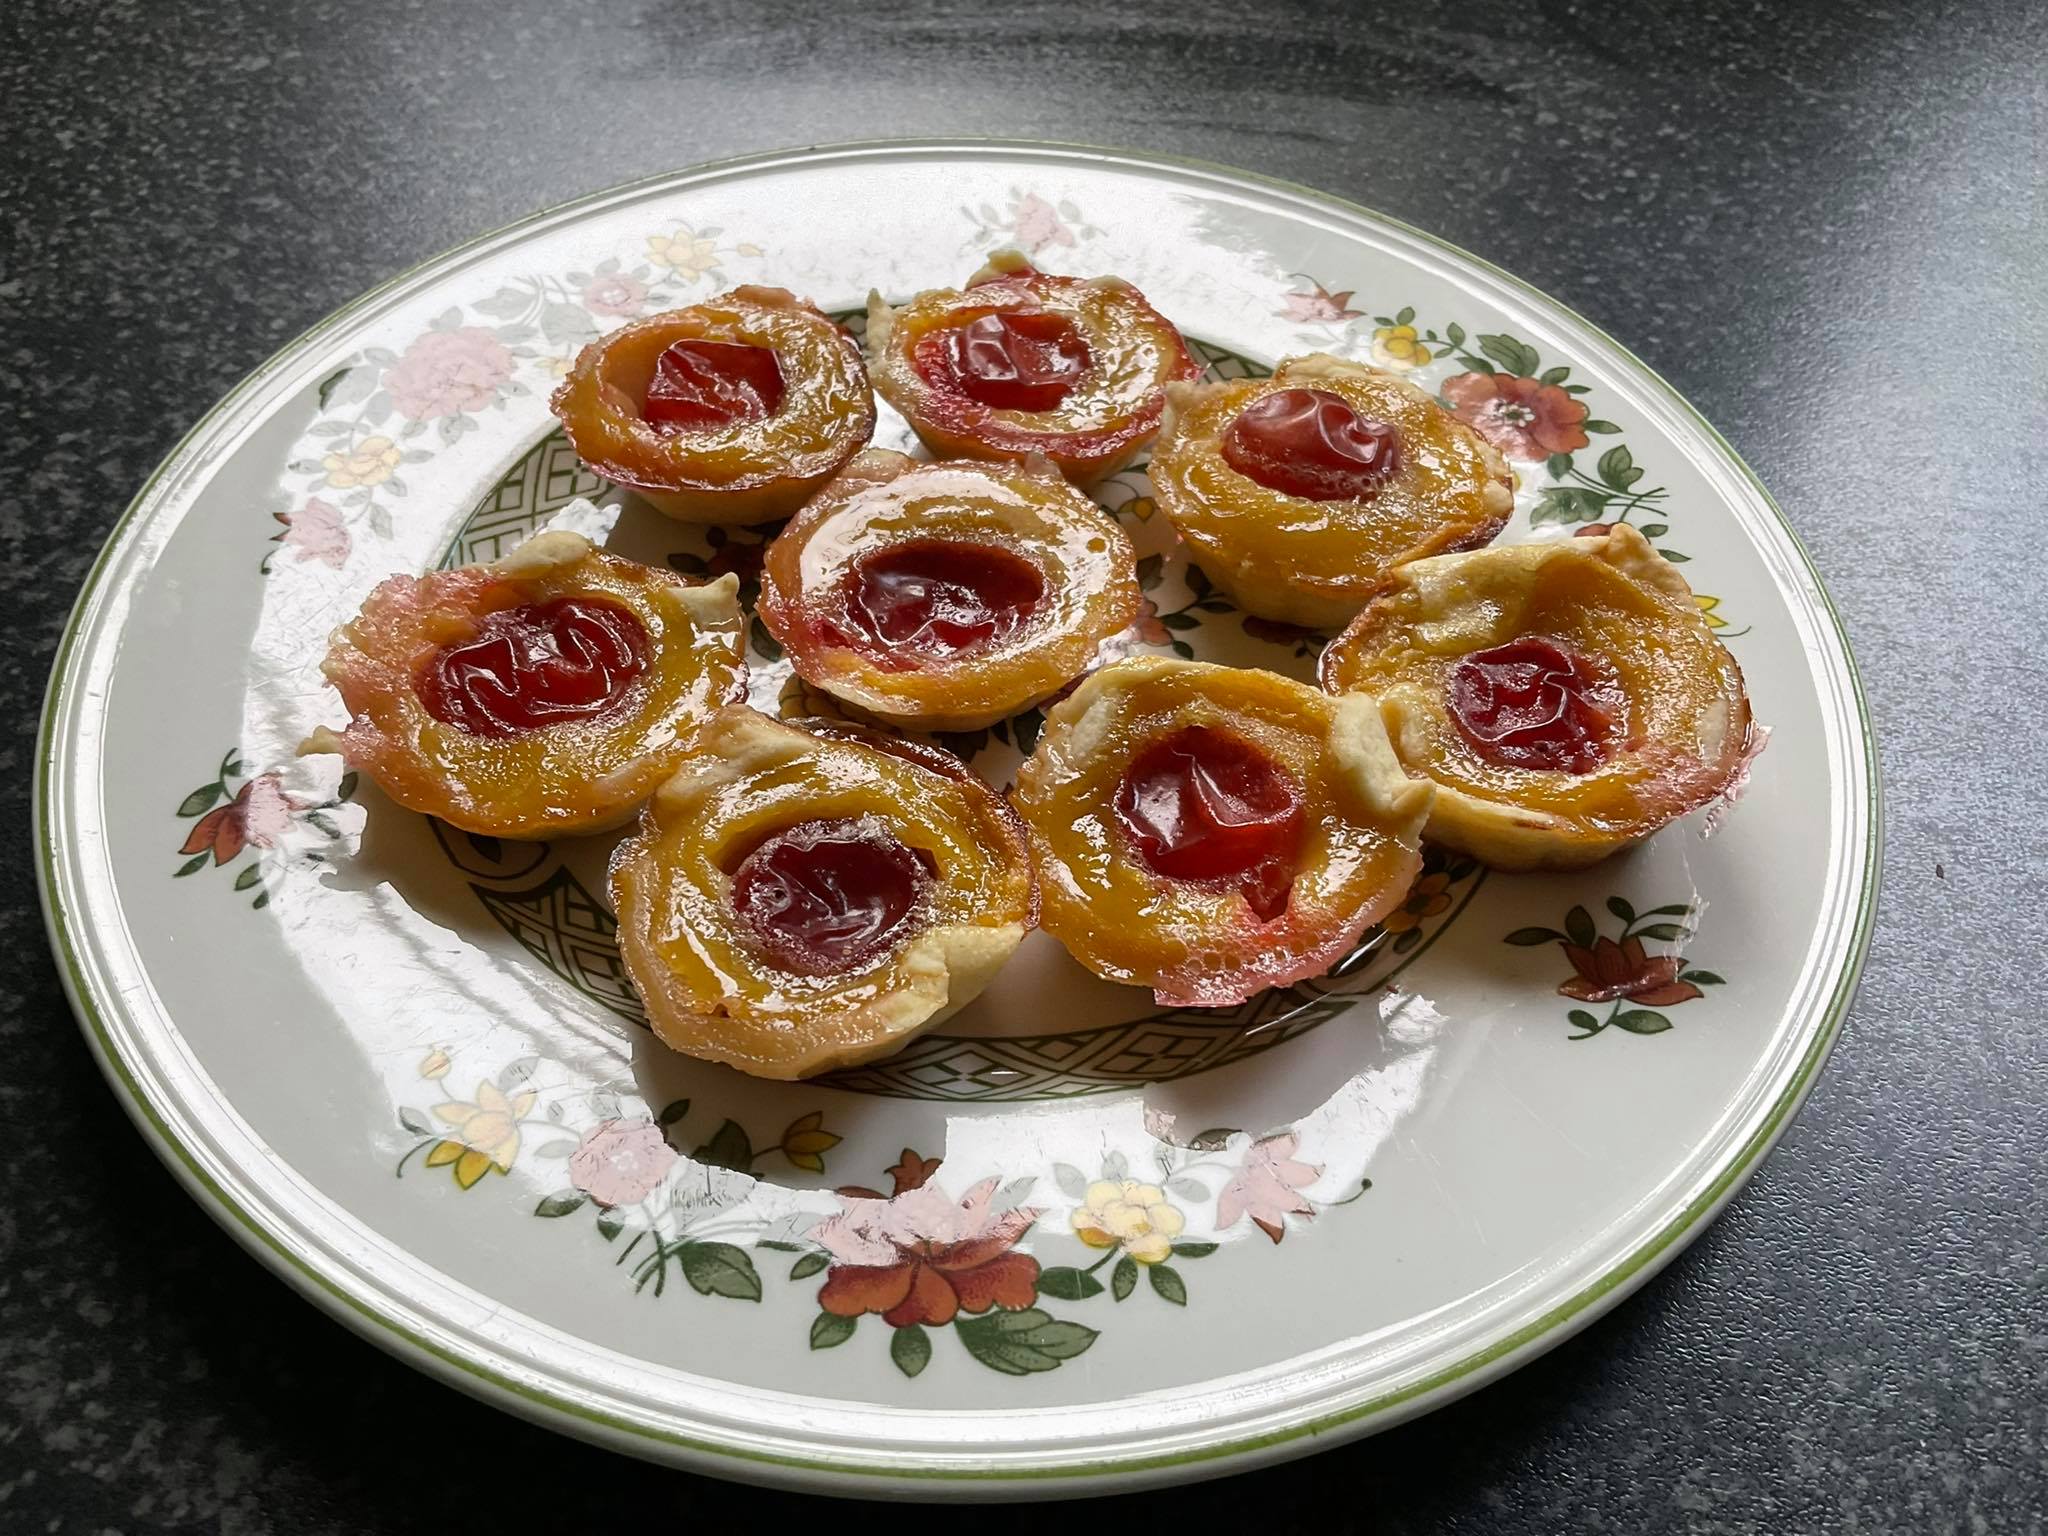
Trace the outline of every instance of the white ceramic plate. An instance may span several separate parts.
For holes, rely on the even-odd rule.
[[[594,197],[479,240],[351,304],[262,366],[197,427],[142,491],[93,571],[64,641],[47,706],[38,797],[45,904],[75,1003],[116,1092],[187,1187],[254,1253],[363,1335],[461,1388],[590,1440],[728,1475],[840,1491],[962,1497],[1122,1488],[1253,1464],[1389,1425],[1496,1377],[1613,1305],[1702,1228],[1785,1127],[1839,1027],[1868,931],[1877,861],[1873,754],[1849,657],[1818,580],[1763,490],[1706,422],[1597,329],[1481,262],[1362,208],[1234,172],[1084,149],[983,143],[859,145],[727,162]],[[1052,270],[1135,280],[1222,375],[1325,349],[1408,368],[1425,384],[1492,371],[1490,430],[1521,462],[1515,541],[1627,518],[1675,555],[1743,665],[1771,738],[1745,798],[1716,829],[1690,817],[1631,855],[1574,876],[1505,877],[1435,854],[1409,903],[1335,974],[1223,1013],[1160,1013],[1143,994],[1096,981],[1036,935],[980,1003],[893,1059],[805,1085],[769,1085],[675,1057],[651,1041],[620,969],[600,877],[608,840],[501,846],[403,812],[292,745],[340,709],[316,670],[325,636],[382,577],[499,553],[579,496],[618,502],[554,437],[544,397],[578,347],[623,318],[757,280],[792,286],[834,311],[959,280],[1006,243]],[[1133,472],[1103,489],[1141,546],[1151,605],[1128,642],[1309,674],[1315,639],[1241,618],[1191,574]],[[752,568],[759,534],[710,541],[627,504],[613,546],[690,571]],[[1029,715],[961,748],[1000,783],[1038,725]],[[772,707],[788,676],[755,630],[756,697]],[[878,442],[909,441],[886,411]]]

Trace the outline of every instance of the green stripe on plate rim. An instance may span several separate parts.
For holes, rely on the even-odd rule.
[[[1196,158],[1061,141],[953,138],[846,141],[726,158],[634,180],[534,212],[415,264],[335,310],[274,352],[207,411],[160,462],[118,520],[92,565],[59,641],[39,726],[34,805],[38,884],[52,945],[63,963],[62,980],[104,1074],[155,1151],[232,1237],[310,1298],[374,1343],[417,1351],[439,1379],[488,1400],[500,1393],[545,1411],[549,1422],[569,1431],[610,1430],[646,1443],[643,1451],[680,1450],[708,1458],[888,1481],[1018,1482],[1099,1477],[1240,1457],[1378,1418],[1460,1382],[1476,1387],[1487,1370],[1536,1345],[1555,1346],[1656,1272],[1751,1173],[1797,1113],[1840,1032],[1874,932],[1882,844],[1881,787],[1867,698],[1842,619],[1808,551],[1768,489],[1727,439],[1657,372],[1600,327],[1491,262],[1401,220],[1302,184]],[[1191,171],[1213,179],[1263,186],[1402,233],[1482,270],[1525,299],[1560,311],[1637,366],[1720,450],[1771,512],[1809,579],[1839,645],[1864,750],[1867,825],[1863,876],[1849,946],[1816,1034],[1766,1117],[1710,1184],[1671,1220],[1572,1296],[1511,1334],[1427,1376],[1359,1404],[1282,1428],[1182,1452],[1106,1459],[1053,1467],[954,1468],[861,1466],[732,1446],[667,1431],[567,1399],[517,1380],[407,1328],[304,1261],[220,1186],[160,1116],[107,1030],[58,897],[57,851],[53,842],[55,722],[75,644],[111,558],[158,483],[206,428],[300,349],[420,273],[533,225],[658,184],[798,161],[809,154],[859,155],[921,151],[1058,155]]]

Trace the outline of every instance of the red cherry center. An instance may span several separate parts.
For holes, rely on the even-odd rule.
[[[1241,412],[1222,436],[1221,453],[1230,467],[1268,489],[1311,500],[1357,500],[1371,496],[1400,469],[1402,455],[1398,431],[1389,423],[1360,416],[1347,401],[1330,391],[1289,387],[1263,396]]]
[[[890,544],[855,558],[841,580],[842,639],[886,665],[909,666],[991,648],[1008,640],[1025,625],[1045,597],[1045,577],[1038,565],[995,545],[962,541],[919,539]]]
[[[748,853],[734,871],[731,898],[735,912],[752,941],[779,967],[809,977],[856,971],[890,948],[911,920],[937,873],[928,854],[907,847],[874,816],[805,820],[770,836]]]
[[[1128,764],[1115,792],[1114,814],[1145,863],[1156,873],[1175,879],[1224,882],[1238,889],[1262,921],[1270,921],[1286,909],[1304,822],[1304,796],[1293,777],[1261,749],[1230,733],[1205,726],[1189,726],[1150,744]]]
[[[992,409],[1040,412],[1055,409],[1066,399],[1092,365],[1092,354],[1084,337],[1066,315],[1035,309],[1002,309],[981,316],[964,326],[947,330],[919,345],[928,379],[935,373],[973,400]]]
[[[633,613],[617,604],[591,597],[569,597],[493,611],[480,618],[472,639],[440,648],[423,666],[416,679],[416,694],[433,718],[477,736],[506,739],[535,729],[594,718],[615,707],[648,664],[649,643],[645,628]]]
[[[774,349],[748,344],[691,339],[675,342],[660,355],[646,393],[642,417],[664,432],[683,434],[709,431],[774,415],[782,403],[786,386]]]
[[[1452,669],[1445,689],[1449,713],[1467,742],[1486,760],[1507,767],[1584,774],[1599,766],[1614,750],[1623,703],[1618,689],[1594,670],[1587,660],[1544,637],[1532,636],[1462,658]]]

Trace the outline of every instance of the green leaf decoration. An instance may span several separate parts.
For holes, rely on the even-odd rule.
[[[1446,325],[1445,335],[1447,339],[1454,348],[1463,346],[1466,339],[1466,334],[1461,326],[1454,321]]]
[[[1547,473],[1554,479],[1562,479],[1570,473],[1573,463],[1572,456],[1568,453],[1555,453],[1548,456],[1545,463]]]
[[[1568,1022],[1585,1033],[1595,1033],[1600,1027],[1599,1022],[1593,1014],[1583,1009],[1574,1009],[1567,1014]]]
[[[559,1191],[543,1198],[535,1208],[534,1214],[539,1217],[556,1218],[568,1215],[586,1203],[586,1196],[581,1192],[572,1188]]]
[[[1069,1164],[1056,1162],[1053,1166],[1055,1180],[1062,1192],[1075,1200],[1085,1200],[1089,1181],[1078,1169]]]
[[[1663,1014],[1645,1009],[1634,1009],[1621,1012],[1611,1021],[1614,1025],[1629,1032],[1641,1035],[1657,1034],[1671,1029],[1671,1023]]]
[[[1563,940],[1564,936],[1556,931],[1545,927],[1526,927],[1514,931],[1505,937],[1505,943],[1522,947],[1530,947]]]
[[[1534,376],[1541,364],[1537,351],[1504,334],[1482,334],[1477,337],[1480,352],[1513,375]]]
[[[497,1078],[497,1086],[502,1090],[508,1092],[527,1081],[541,1063],[538,1055],[529,1055],[515,1060],[502,1069]]]
[[[1169,629],[1177,631],[1185,631],[1198,628],[1200,621],[1189,614],[1177,612],[1158,615],[1162,624]]]
[[[1163,567],[1163,556],[1155,554],[1144,557],[1137,562],[1136,570],[1142,590],[1148,591],[1155,587],[1161,578]]]
[[[1413,323],[1416,312],[1412,306],[1404,306],[1399,310],[1394,318],[1394,323],[1398,325],[1408,325]]]
[[[1039,1292],[1063,1300],[1078,1301],[1100,1294],[1104,1289],[1103,1284],[1091,1274],[1072,1266],[1060,1266],[1043,1270],[1039,1278]]]
[[[1613,498],[1611,493],[1576,487],[1552,487],[1542,493],[1531,512],[1532,527],[1549,523],[1569,524],[1599,521]]]
[[[196,817],[211,808],[223,793],[223,786],[217,782],[193,791],[180,804],[176,814],[183,818]]]
[[[1187,1300],[1187,1293],[1184,1280],[1177,1271],[1167,1264],[1159,1263],[1148,1267],[1147,1273],[1153,1291],[1168,1303],[1185,1307]]]
[[[1128,1160],[1121,1150],[1112,1150],[1103,1157],[1103,1171],[1105,1179],[1122,1180],[1129,1176]]]
[[[1687,969],[1681,971],[1678,979],[1701,985],[1725,985],[1725,979],[1717,973],[1701,969]]]
[[[1671,563],[1689,563],[1691,557],[1670,548],[1661,548],[1657,551],[1664,559]]]
[[[209,852],[202,851],[189,859],[175,871],[174,877],[183,877],[191,875],[206,865],[211,856]]]
[[[1166,1186],[1168,1190],[1184,1199],[1199,1201],[1206,1201],[1209,1197],[1209,1190],[1207,1186],[1194,1179],[1184,1176],[1169,1179]]]
[[[1637,915],[1632,905],[1624,898],[1617,895],[1608,897],[1606,904],[1608,911],[1618,918],[1625,924],[1632,923]]]
[[[1618,434],[1622,430],[1619,426],[1611,422],[1601,419],[1588,418],[1580,424],[1583,430],[1589,433],[1607,435]]]
[[[1188,642],[1179,639],[1175,639],[1170,642],[1170,648],[1175,655],[1184,660],[1193,660],[1195,656],[1194,650]]]
[[[1584,907],[1575,905],[1568,912],[1565,921],[1565,928],[1571,942],[1581,947],[1591,947],[1595,942],[1596,932],[1592,919]]]
[[[1639,530],[1645,538],[1654,539],[1662,536],[1669,531],[1668,524],[1658,523],[1649,523],[1639,525]]]
[[[805,1251],[804,1245],[779,1239],[761,1239],[754,1244],[756,1248],[789,1253],[800,1253]]]
[[[359,784],[359,775],[354,769],[343,774],[337,788],[336,797],[337,801],[349,801],[353,796]]]
[[[581,305],[552,300],[541,308],[539,322],[543,337],[551,347],[562,348],[581,345],[596,337],[598,328]]]
[[[658,1126],[669,1127],[687,1116],[692,1102],[687,1098],[682,1098],[673,1101],[663,1108],[656,1117]]]
[[[1601,482],[1625,492],[1643,477],[1643,471],[1634,465],[1631,452],[1623,443],[1603,452],[1597,463],[1597,472]]]
[[[252,910],[261,910],[268,906],[270,899],[270,894],[266,888],[260,892],[251,903]]]
[[[603,1241],[610,1242],[615,1240],[623,1229],[625,1222],[623,1215],[617,1209],[600,1209],[596,1224],[596,1228]]]
[[[800,1257],[792,1268],[789,1277],[793,1281],[802,1281],[828,1268],[829,1256],[821,1252],[811,1252]]]
[[[246,890],[260,882],[262,874],[260,865],[252,864],[241,870],[234,883],[233,889],[239,892]]]
[[[1136,1284],[1138,1266],[1130,1257],[1126,1256],[1119,1259],[1112,1272],[1111,1291],[1114,1301],[1121,1302],[1131,1294]]]
[[[919,1375],[929,1362],[932,1349],[928,1333],[922,1326],[914,1324],[893,1331],[890,1345],[891,1360],[906,1377],[913,1378]]]
[[[735,1121],[726,1119],[710,1139],[691,1154],[696,1162],[741,1172],[750,1171],[754,1158],[750,1141],[744,1129]]]
[[[1569,366],[1556,366],[1544,371],[1540,376],[1539,382],[1546,385],[1560,385],[1569,377],[1570,371]]]
[[[1689,916],[1693,909],[1690,903],[1677,903],[1653,908],[1643,914],[1645,916]]]
[[[831,1348],[842,1344],[854,1334],[857,1324],[857,1319],[821,1311],[811,1326],[809,1337],[810,1349],[817,1350]]]
[[[1227,1127],[1211,1127],[1195,1135],[1187,1144],[1190,1149],[1199,1152],[1211,1152],[1224,1150],[1232,1136],[1237,1134],[1236,1129]]]
[[[433,1128],[426,1118],[413,1109],[401,1107],[398,1112],[398,1120],[402,1127],[413,1134],[423,1136],[434,1134]]]
[[[1185,1259],[1197,1259],[1209,1256],[1215,1252],[1219,1245],[1213,1242],[1191,1241],[1173,1244],[1171,1251],[1175,1256]]]
[[[996,1310],[977,1318],[961,1317],[954,1328],[962,1343],[979,1362],[1004,1374],[1023,1375],[1048,1371],[1086,1351],[1096,1339],[1097,1331],[1080,1324],[1054,1319],[1040,1309],[1030,1308],[1012,1312]]]
[[[1044,723],[1043,712],[1034,708],[1014,717],[1011,723],[1015,734],[1015,743],[1019,752],[1027,756],[1033,752]]]
[[[1666,922],[1647,925],[1637,931],[1638,936],[1666,942],[1682,940],[1689,932],[1683,924]]]
[[[677,1251],[684,1276],[698,1293],[759,1302],[763,1284],[747,1251],[730,1244],[717,1242],[685,1242]]]
[[[1185,581],[1190,593],[1199,599],[1208,597],[1213,589],[1212,583],[1205,573],[1197,566],[1190,564],[1185,573]]]

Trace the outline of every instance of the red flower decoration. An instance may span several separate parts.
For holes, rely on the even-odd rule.
[[[1619,942],[1601,936],[1590,948],[1567,942],[1561,946],[1577,974],[1556,988],[1562,996],[1596,1004],[1620,997],[1654,1007],[1669,1007],[1704,995],[1693,983],[1676,979],[1685,961],[1678,955],[1647,956],[1640,938],[1631,937]]]
[[[282,792],[278,774],[267,773],[247,781],[232,801],[209,812],[196,823],[179,851],[186,856],[211,850],[217,867],[236,859],[246,845],[269,849],[285,831],[297,806]]]
[[[989,1209],[999,1181],[982,1180],[956,1202],[938,1185],[921,1182],[890,1199],[846,1198],[843,1210],[814,1227],[811,1236],[834,1257],[818,1296],[824,1312],[850,1318],[876,1312],[892,1327],[948,1324],[961,1312],[980,1314],[994,1307],[1022,1310],[1036,1300],[1039,1265],[1035,1259],[1011,1250],[1041,1213],[1034,1207],[995,1212]],[[910,1152],[894,1174],[900,1189],[908,1177],[926,1178],[925,1161]]]
[[[1444,382],[1441,393],[1452,413],[1472,426],[1480,435],[1511,458],[1534,461],[1585,447],[1589,441],[1581,426],[1588,414],[1586,407],[1561,387],[1510,374],[1472,372],[1454,376]]]

